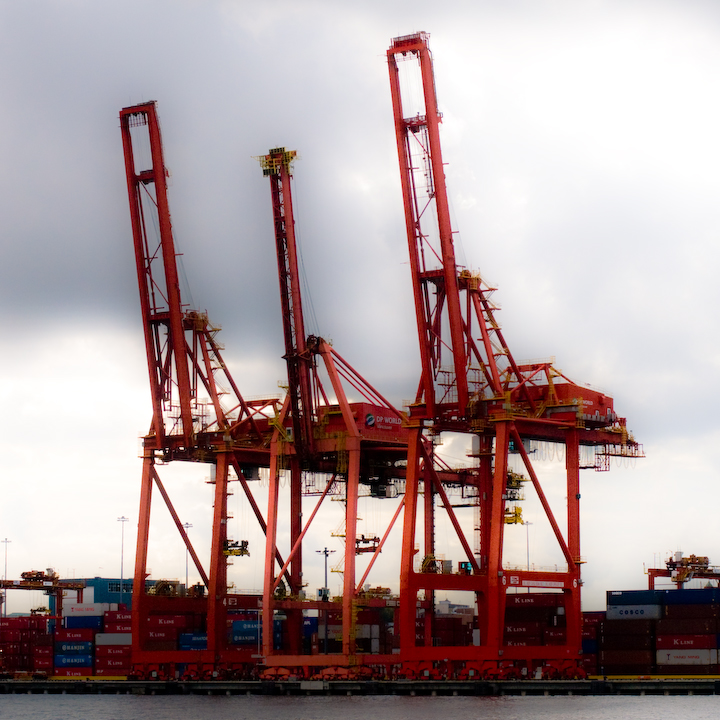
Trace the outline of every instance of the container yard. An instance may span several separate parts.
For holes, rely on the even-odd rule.
[[[718,581],[706,558],[672,556],[664,569],[650,569],[648,590],[609,590],[604,612],[582,612],[580,471],[607,472],[614,461],[645,457],[610,395],[573,381],[548,360],[517,362],[503,335],[492,285],[457,262],[439,130],[440,120],[429,35],[421,32],[393,39],[386,55],[400,177],[413,300],[421,365],[415,398],[397,408],[325,338],[306,333],[291,184],[297,152],[278,146],[259,156],[258,180],[269,184],[267,223],[274,229],[287,379],[285,395],[245,398],[224,359],[216,325],[181,292],[157,102],[123,107],[120,121],[152,410],[150,430],[142,441],[142,473],[133,580],[123,601],[124,578],[119,578],[119,602],[83,602],[87,581],[64,581],[50,571],[2,583],[6,589],[43,589],[51,598],[49,612],[0,619],[0,668],[3,692],[485,694],[717,693],[720,588],[685,589],[691,578]],[[213,492],[210,557],[200,558],[163,478],[167,467],[181,462],[207,465]],[[550,569],[530,565],[519,568],[505,562],[505,529],[522,523],[526,488],[537,500],[564,562]],[[314,549],[304,545],[308,530],[320,523],[332,500],[342,505],[342,593],[333,597],[327,584],[311,589],[304,580],[303,564]],[[228,495],[241,492],[265,538],[262,591],[242,592],[228,583],[228,565],[250,553],[248,542],[228,534]],[[152,517],[158,505],[168,511],[201,583],[192,586],[171,580],[148,581]],[[565,516],[555,515],[533,454],[551,446],[564,455]],[[361,498],[391,507],[389,522],[375,535],[359,531]],[[454,468],[436,450],[443,435],[460,435],[471,449],[472,464]],[[394,558],[398,589],[385,588],[374,579],[373,568],[382,556]],[[452,558],[436,530],[441,514],[462,554]],[[256,498],[260,476],[269,483],[266,508]],[[656,577],[670,577],[676,588],[655,589]],[[408,77],[420,91],[419,97],[407,98]]]

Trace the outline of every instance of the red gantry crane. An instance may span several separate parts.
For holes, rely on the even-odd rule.
[[[169,674],[176,664],[193,663],[193,668],[212,672],[237,670],[255,662],[250,649],[228,646],[227,611],[249,605],[257,609],[259,598],[229,594],[227,584],[228,557],[248,552],[242,544],[228,539],[227,528],[228,482],[238,480],[263,531],[266,524],[247,481],[258,477],[258,467],[269,467],[272,423],[280,411],[280,399],[244,400],[225,363],[217,337],[218,330],[204,313],[189,308],[182,298],[167,193],[167,174],[155,101],[122,109],[120,117],[153,412],[150,431],[143,441],[143,468],[132,607],[133,662],[138,674]],[[154,487],[160,492],[203,583],[196,597],[152,594],[145,588],[150,530],[151,504]],[[206,572],[192,545],[158,472],[158,466],[176,462],[206,463],[214,469],[214,510],[209,568]],[[151,636],[152,623],[160,616],[186,616],[186,631],[207,631],[207,647],[186,651],[169,649]]]
[[[329,665],[347,667],[368,662],[356,649],[356,619],[363,607],[385,607],[384,598],[369,597],[361,590],[388,534],[381,539],[358,535],[358,502],[362,492],[384,498],[387,486],[404,477],[407,435],[403,415],[366,382],[322,337],[305,335],[291,188],[292,164],[297,153],[277,147],[258,159],[270,184],[277,255],[288,380],[288,394],[272,442],[265,577],[263,600],[263,654],[269,677],[275,672],[272,668],[293,667],[306,675],[314,669]],[[304,599],[302,563],[303,540],[328,494],[340,495],[345,507],[344,527],[343,594],[341,603],[328,603],[327,588],[322,589],[323,598]],[[303,611],[316,611],[326,630],[333,614],[341,628],[341,648],[329,654],[326,642],[323,652],[301,654]],[[284,568],[276,563],[281,475],[285,469],[289,475],[290,503],[290,549]],[[287,617],[289,639],[282,648],[273,648],[273,621],[281,614]],[[305,525],[301,525],[303,494],[320,496]],[[361,553],[373,553],[361,581],[357,582],[355,558]],[[282,573],[290,567],[290,588],[279,593]],[[350,403],[345,384],[364,400]],[[303,481],[318,474],[324,479],[322,491],[314,482]],[[330,384],[322,383],[321,368]]]
[[[616,416],[611,397],[570,381],[549,362],[519,364],[514,359],[497,322],[491,289],[478,275],[457,266],[440,141],[441,114],[438,109],[428,34],[422,32],[394,39],[387,53],[422,370],[418,393],[410,410],[408,455],[400,584],[400,656],[404,662],[452,662],[467,675],[492,673],[509,664],[526,673],[547,662],[573,675],[581,650],[580,557],[580,446],[594,447],[599,469],[606,469],[610,456],[641,457],[642,449],[627,432],[625,420]],[[504,534],[508,508],[509,454],[518,453],[565,559],[566,568],[550,572],[507,569],[503,562]],[[506,595],[510,588],[560,592],[568,625],[563,645],[514,646],[504,639]],[[477,541],[474,553],[436,471],[431,440],[448,432],[461,433],[475,440],[478,465],[474,489],[468,488],[478,513]],[[416,641],[417,601],[431,598],[439,591],[469,591],[475,594],[478,611],[479,646],[429,646],[426,638]],[[424,517],[424,557],[434,555],[435,495],[440,498],[465,553],[467,574],[438,574],[433,567],[414,568],[417,516]],[[567,531],[564,535],[545,495],[528,450],[532,441],[564,445],[566,455]],[[418,103],[411,107],[404,79],[421,87]]]

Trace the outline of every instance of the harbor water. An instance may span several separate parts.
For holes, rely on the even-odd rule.
[[[0,700],[0,720],[129,720],[266,720],[437,720],[442,717],[452,720],[606,720],[674,720],[679,717],[691,717],[695,720],[715,720],[720,712],[720,696],[630,697],[626,696],[468,697],[431,697],[365,696],[341,697],[186,696],[76,695],[1,695]]]

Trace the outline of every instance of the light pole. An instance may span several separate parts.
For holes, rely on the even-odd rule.
[[[116,521],[121,522],[121,562],[120,585],[120,605],[123,601],[123,593],[124,571],[124,524],[130,520],[124,516],[120,516]]]
[[[7,561],[8,545],[11,541],[6,538],[1,541],[5,544],[4,563],[4,574],[3,579],[7,581]],[[5,590],[4,601],[2,605],[2,610],[4,618],[7,616],[7,595]]]
[[[530,570],[530,564],[529,541],[529,527],[532,523],[528,521],[525,521],[524,524],[526,525],[527,543],[527,565],[528,573]]]
[[[187,597],[188,591],[188,580],[189,574],[188,570],[189,566],[189,550],[186,544],[186,574],[185,593]],[[194,527],[189,523],[187,522],[182,525],[185,530],[187,534],[188,529]]]
[[[335,552],[335,550],[330,550],[326,547],[322,550],[315,551],[324,555],[324,571],[325,569],[323,595],[322,600],[326,602],[328,601],[329,590],[328,585],[328,555]],[[327,613],[325,613],[324,624],[324,651],[327,655],[327,648],[328,618]]]

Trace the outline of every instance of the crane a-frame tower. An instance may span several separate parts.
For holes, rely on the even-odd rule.
[[[217,332],[205,313],[191,309],[183,302],[167,194],[167,175],[155,101],[122,109],[120,115],[140,299],[153,410],[150,430],[143,440],[143,467],[132,609],[133,661],[139,673],[155,664],[191,662],[205,664],[214,669],[252,662],[249,651],[227,647],[227,608],[242,607],[248,598],[227,593],[227,559],[243,551],[227,538],[227,501],[229,480],[238,480],[262,529],[266,529],[265,520],[250,490],[248,479],[257,477],[257,468],[269,466],[272,423],[280,410],[280,399],[272,397],[245,401],[223,358]],[[152,495],[155,487],[160,493],[203,582],[197,597],[161,597],[147,593],[146,584]],[[192,545],[158,472],[158,466],[181,461],[208,464],[214,471],[214,507],[209,567],[206,571]],[[207,649],[189,653],[158,648],[147,633],[152,614],[195,613],[207,623]]]
[[[440,140],[441,115],[438,109],[429,36],[423,32],[394,39],[387,53],[421,363],[421,378],[416,399],[411,407],[400,584],[401,657],[405,660],[454,660],[468,664],[513,661],[529,666],[539,660],[571,663],[579,657],[581,645],[580,564],[580,446],[593,446],[602,470],[610,456],[641,457],[641,447],[628,435],[624,419],[616,417],[611,397],[570,381],[549,362],[521,364],[515,361],[496,320],[491,289],[480,276],[457,266]],[[550,572],[505,569],[503,558],[510,453],[518,453],[565,559],[566,569]],[[567,619],[567,640],[562,646],[508,647],[503,638],[506,597],[509,588],[561,590]],[[472,493],[479,517],[476,548],[472,551],[434,470],[431,438],[446,432],[460,433],[475,439],[478,465]],[[470,591],[476,595],[480,644],[472,647],[431,647],[415,644],[416,607],[419,596],[431,597],[438,591]],[[424,554],[431,558],[434,552],[435,492],[440,495],[467,557],[469,574],[446,575],[414,569],[417,516],[424,516]],[[530,440],[564,445],[566,452],[567,533],[563,534],[543,490],[527,449]],[[421,87],[418,103],[411,107],[403,85],[405,79]]]
[[[355,629],[357,613],[362,607],[384,605],[383,599],[365,597],[361,589],[388,536],[370,540],[357,534],[358,504],[362,485],[375,497],[381,496],[390,483],[404,476],[407,436],[404,417],[321,337],[305,335],[291,181],[295,152],[276,147],[258,158],[270,184],[288,378],[288,394],[271,445],[270,483],[263,608],[263,657],[267,667],[317,668],[328,665],[349,666],[364,662],[356,654]],[[328,603],[328,597],[305,599],[302,578],[303,539],[329,493],[339,495],[344,504],[345,551],[342,564],[343,590],[341,603]],[[301,655],[302,611],[315,610],[327,628],[330,610],[339,611],[342,637],[342,652],[331,654]],[[290,567],[291,584],[289,597],[277,593],[284,568],[276,565],[278,536],[280,475],[284,470],[289,474],[290,551],[285,564]],[[307,522],[301,528],[303,474],[324,475],[326,484]],[[274,614],[283,613],[288,619],[289,642],[281,652],[271,647]],[[356,555],[373,553],[361,581],[356,578]],[[349,402],[345,386],[363,399],[359,402]]]

